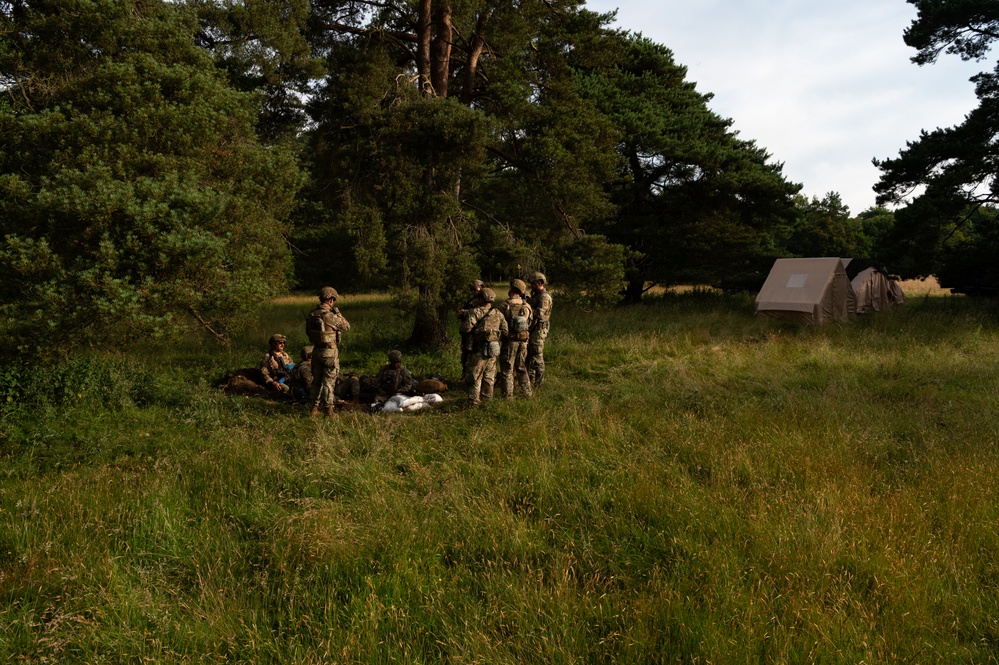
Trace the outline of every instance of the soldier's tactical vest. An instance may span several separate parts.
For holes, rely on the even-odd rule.
[[[502,318],[498,311],[491,307],[487,313],[477,322],[472,331],[472,333],[476,341],[485,342],[499,342],[501,335],[501,326],[500,322]]]
[[[529,320],[527,315],[527,304],[523,303],[516,307],[512,307],[508,310],[509,314],[509,339],[516,341],[527,341],[529,338]]]
[[[306,333],[311,343],[316,346],[322,348],[330,348],[339,343],[339,336],[338,331],[334,330],[327,331],[325,326],[324,317],[327,311],[323,308],[317,308],[311,312],[306,318]]]
[[[381,375],[381,389],[388,391],[394,391],[401,382],[402,370],[388,369]]]

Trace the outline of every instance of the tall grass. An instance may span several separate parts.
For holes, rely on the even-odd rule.
[[[200,338],[117,358],[86,358],[40,375],[23,368],[6,370],[20,383],[0,413],[0,662],[501,663],[987,662],[999,659],[999,348],[994,306],[963,298],[927,297],[847,325],[803,328],[754,317],[749,299],[697,293],[665,295],[634,308],[592,312],[557,308],[548,349],[548,380],[533,400],[494,401],[467,411],[458,389],[436,410],[396,416],[345,413],[334,419],[309,420],[300,407],[220,394],[213,386],[226,371],[257,362],[272,331],[289,333],[292,348],[303,340],[301,313],[312,303],[290,299],[275,304],[231,349],[221,352]],[[344,337],[344,362],[374,372],[389,348],[402,346],[408,326],[381,297],[366,296],[343,302],[353,330]],[[403,348],[414,372],[457,378],[457,353],[423,355]]]

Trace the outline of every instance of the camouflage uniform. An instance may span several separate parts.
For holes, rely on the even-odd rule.
[[[529,300],[533,310],[533,318],[530,328],[530,336],[528,345],[527,366],[532,385],[536,388],[541,386],[544,380],[545,371],[544,350],[545,342],[549,332],[552,306],[552,299],[546,288],[538,290],[535,287]],[[535,277],[540,276],[542,284],[547,283],[543,275],[536,274]]]
[[[361,380],[352,372],[346,375],[342,375],[338,377],[334,391],[336,398],[344,401],[359,402],[361,395]]]
[[[292,394],[296,401],[304,403],[308,401],[310,397],[313,376],[312,372],[311,359],[313,347],[309,346],[303,348],[300,362],[295,365],[288,382],[292,390]]]
[[[291,388],[288,382],[295,365],[292,357],[283,350],[278,348],[275,342],[279,340],[284,343],[286,339],[284,335],[273,335],[270,340],[270,349],[260,362],[258,366],[261,374],[264,386],[283,395],[290,395]]]
[[[377,399],[384,400],[394,395],[411,391],[414,383],[413,376],[405,366],[401,364],[401,353],[394,351],[389,354],[390,362],[382,367],[374,378],[377,386]]]
[[[503,342],[500,359],[499,387],[502,396],[511,398],[514,392],[515,378],[525,396],[530,397],[532,393],[530,380],[527,369],[527,358],[529,338],[529,326],[533,311],[530,305],[522,299],[522,288],[521,293],[511,290],[511,297],[499,308],[508,323],[509,333]]]
[[[472,346],[472,340],[469,333],[464,332],[464,323],[471,311],[478,307],[479,303],[478,298],[478,294],[484,286],[483,281],[475,279],[470,282],[469,286],[472,296],[457,313],[460,322],[461,352],[460,365],[464,370],[468,355]]]
[[[464,375],[469,405],[477,405],[481,399],[488,399],[492,397],[496,372],[496,365],[500,350],[500,340],[508,334],[508,324],[501,312],[492,306],[492,301],[495,297],[490,289],[483,289],[482,294],[489,294],[479,298],[479,306],[471,311],[462,323],[462,331],[471,335],[472,347],[469,353],[464,370]]]
[[[320,292],[321,304],[307,316],[306,331],[314,347],[312,362],[313,379],[310,396],[314,415],[320,410],[324,410],[327,415],[332,415],[336,399],[335,393],[336,381],[339,371],[339,353],[338,346],[342,333],[350,330],[350,324],[334,305],[337,295],[331,287],[326,287]],[[332,296],[328,299],[323,297],[331,292]]]

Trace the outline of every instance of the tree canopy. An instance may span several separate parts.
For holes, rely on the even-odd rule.
[[[732,121],[716,115],[708,106],[711,95],[698,92],[694,83],[687,80],[686,68],[676,63],[670,50],[645,38],[625,33],[607,33],[602,49],[611,53],[597,62],[580,59],[576,71],[583,94],[608,118],[617,132],[618,177],[606,184],[615,210],[598,227],[611,240],[629,248],[627,300],[636,301],[648,284],[708,284],[718,286],[757,268],[757,258],[773,256],[772,230],[794,216],[793,196],[801,187],[784,179],[781,165],[770,161],[770,156],[751,141],[741,140],[731,128]]]
[[[53,349],[76,344],[100,343],[110,335],[120,342],[201,327],[225,339],[261,301],[286,289],[289,257],[285,239],[287,219],[301,178],[291,150],[258,142],[255,129],[259,106],[255,96],[233,90],[206,51],[195,44],[196,21],[184,7],[158,0],[15,0],[2,4],[4,25],[0,40],[0,137],[0,261],[5,267],[0,303],[23,347]]]
[[[617,301],[623,288],[636,301],[649,284],[703,283],[730,286],[780,251],[780,231],[799,219],[794,196],[798,190],[764,149],[739,137],[663,45],[608,27],[614,15],[594,13],[578,0],[282,0],[0,0],[0,134],[0,257],[8,271],[0,290],[0,306],[25,348],[96,342],[111,332],[125,341],[201,327],[224,340],[259,303],[292,285],[311,290],[326,284],[390,288],[415,319],[410,342],[426,347],[447,345],[451,313],[474,277],[509,278],[540,269],[551,273],[563,296],[597,305]]]
[[[978,243],[974,256],[985,257],[992,266],[999,261],[993,232],[983,232],[984,217],[978,214],[982,207],[999,205],[999,64],[997,60],[996,68],[971,77],[980,104],[968,114],[960,125],[923,132],[894,158],[874,161],[883,173],[876,187],[879,203],[890,203],[904,206],[896,214],[896,224],[890,240],[894,255],[893,264],[906,276],[924,276],[933,273],[984,277],[984,271],[954,270],[947,264],[958,256],[969,256],[966,251],[953,252],[955,244],[967,249],[969,242]],[[917,8],[917,17],[904,33],[905,42],[918,51],[912,59],[918,65],[932,64],[943,53],[956,55],[965,60],[985,60],[999,34],[999,4],[985,0],[907,0]],[[994,273],[980,287],[999,287]],[[947,286],[963,286],[945,279],[940,284]]]
[[[310,132],[314,216],[301,238],[313,261],[332,255],[345,258],[334,246],[345,239],[354,243],[352,268],[362,279],[383,279],[416,309],[416,321],[411,342],[424,346],[446,344],[447,322],[468,280],[479,273],[475,262],[492,253],[481,241],[503,239],[515,245],[523,271],[545,267],[542,248],[566,237],[580,238],[582,224],[610,211],[602,184],[613,175],[614,155],[610,123],[578,94],[567,57],[581,40],[597,37],[606,18],[580,9],[579,3],[491,0],[456,4],[436,1],[371,3],[329,1],[316,3],[312,37],[329,70],[309,108],[316,127]],[[506,265],[503,273],[510,275],[515,265]]]

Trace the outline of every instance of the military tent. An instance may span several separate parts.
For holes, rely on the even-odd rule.
[[[862,313],[885,310],[903,304],[905,300],[904,294],[897,282],[889,277],[880,264],[870,259],[857,259],[845,260],[846,264],[846,271],[857,300],[857,312]]]
[[[764,284],[756,298],[756,313],[762,315],[809,324],[848,321],[856,315],[856,298],[845,270],[843,260],[837,257],[824,258],[800,258],[776,260]]]

